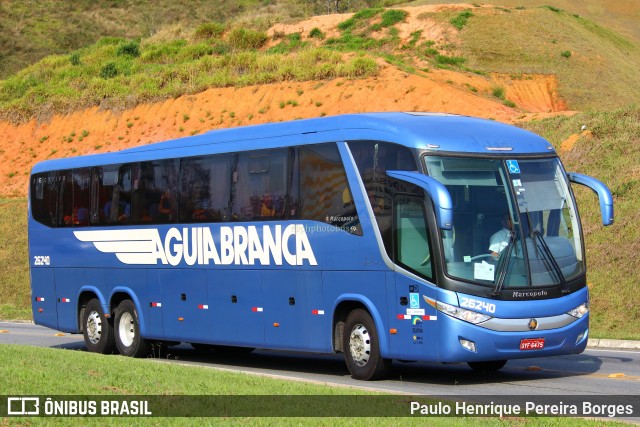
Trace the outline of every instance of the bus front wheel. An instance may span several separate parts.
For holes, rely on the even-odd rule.
[[[382,358],[379,347],[379,342],[377,330],[374,322],[368,312],[362,309],[356,309],[349,314],[346,320],[344,332],[344,341],[343,346],[345,353],[345,361],[350,372],[354,378],[362,380],[373,380],[383,378],[389,373],[391,365],[391,360]]]
[[[149,352],[149,342],[140,336],[140,332],[139,321],[136,308],[131,300],[124,300],[116,307],[114,325],[116,346],[121,355],[132,357],[139,357],[146,356]]]
[[[114,353],[115,347],[115,341],[113,328],[106,317],[103,311],[99,300],[94,298],[89,301],[85,307],[82,313],[83,336],[87,349],[91,352],[106,354]]]

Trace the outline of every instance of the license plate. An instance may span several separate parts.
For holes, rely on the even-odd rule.
[[[535,339],[525,339],[521,340],[520,345],[520,350],[536,350],[543,349],[544,347],[544,338],[537,338]]]

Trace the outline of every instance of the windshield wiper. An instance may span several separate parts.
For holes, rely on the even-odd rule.
[[[497,270],[496,286],[490,296],[499,296],[502,290],[507,274],[507,267],[509,263],[511,256],[511,249],[514,243],[516,238],[516,233],[513,231],[509,231],[509,239],[506,247],[502,250],[496,270]]]
[[[528,209],[525,210],[530,237],[534,240],[534,248],[536,248],[536,253],[538,247],[535,243],[535,240],[539,241],[542,248],[541,254],[545,259],[548,264],[550,264],[559,279],[561,287],[561,291],[564,295],[569,292],[566,280],[549,247],[539,230],[532,228],[530,216]]]
[[[569,292],[568,285],[560,267],[557,263],[548,245],[544,239],[542,235],[538,230],[534,230],[533,234],[537,239],[539,241],[542,248],[542,253],[545,258],[552,267],[559,279],[561,287],[561,291],[564,295]]]

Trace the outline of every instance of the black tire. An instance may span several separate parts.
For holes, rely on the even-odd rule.
[[[361,380],[374,380],[383,378],[388,375],[391,367],[391,360],[382,358],[380,354],[379,342],[377,330],[374,322],[368,312],[362,309],[356,309],[349,314],[345,324],[343,340],[343,346],[345,354],[345,362],[353,378]]]
[[[140,332],[139,321],[136,308],[131,300],[124,300],[118,306],[115,311],[114,327],[116,346],[120,354],[124,356],[135,357],[139,357],[148,356],[150,349],[150,345],[148,341],[141,337]]]
[[[507,362],[506,360],[497,360],[493,361],[471,362],[467,363],[474,371],[485,373],[492,373],[497,371],[504,367]]]
[[[99,300],[94,298],[88,302],[83,311],[81,320],[85,345],[90,352],[105,354],[113,354],[116,348],[115,344],[114,331],[109,319],[106,318]]]

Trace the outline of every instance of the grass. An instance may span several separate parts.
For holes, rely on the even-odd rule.
[[[466,25],[470,17],[474,16],[474,14],[469,10],[467,10],[460,13],[449,21],[453,26],[460,30]]]
[[[556,74],[560,83],[559,94],[562,99],[566,100],[571,109],[601,111],[635,103],[640,100],[640,87],[637,83],[637,71],[640,67],[640,49],[639,45],[585,18],[573,16],[561,10],[555,11],[545,7],[519,9],[507,14],[491,14],[474,11],[474,19],[469,19],[463,31],[459,33],[460,43],[457,47],[458,54],[467,60],[466,64],[469,68],[490,72]],[[438,14],[442,20],[447,19],[448,14]]]
[[[60,401],[65,395],[82,396],[82,401],[104,398],[116,399],[129,396],[137,400],[146,400],[171,408],[173,396],[206,396],[220,396],[220,400],[209,400],[222,403],[220,411],[244,411],[243,402],[251,402],[257,414],[284,411],[296,414],[324,413],[326,417],[312,417],[308,416],[251,418],[247,417],[175,418],[118,418],[100,417],[66,418],[61,417],[35,418],[20,418],[20,424],[75,425],[228,425],[244,424],[259,425],[320,425],[333,426],[362,425],[395,425],[420,426],[426,424],[423,416],[408,417],[409,409],[408,397],[377,393],[343,387],[336,387],[277,379],[192,366],[113,356],[105,356],[86,352],[10,345],[1,345],[0,360],[13,362],[0,364],[0,374],[4,379],[0,386],[1,395],[53,396]],[[577,425],[602,426],[604,421],[566,418],[534,418],[512,417],[503,419],[476,417],[438,417],[428,416],[428,424],[438,426],[505,426],[543,423],[560,427]],[[338,417],[338,415],[353,413],[354,401],[371,408],[354,408],[378,414],[402,414],[402,417],[374,417],[360,418]],[[178,406],[174,410],[196,415],[204,409],[192,403],[190,408]],[[3,419],[3,425],[11,424],[12,418]],[[289,407],[273,407],[279,403]]]
[[[197,37],[202,40],[217,36],[228,23],[252,19],[265,30],[269,23],[304,16],[299,4],[290,0],[282,1],[278,8],[270,7],[270,3],[262,0],[243,0],[235,2],[217,2],[214,8],[206,1],[170,0],[116,0],[99,2],[84,0],[63,3],[51,0],[7,0],[0,3],[0,27],[12,30],[0,32],[0,80],[5,78],[49,55],[62,55],[81,49],[105,37],[123,37],[130,40],[159,35],[169,28],[198,28]],[[77,52],[70,59],[78,64],[84,60]]]
[[[295,54],[259,52],[254,50],[254,43],[263,43],[259,37],[246,31],[237,35],[237,40],[230,42],[231,52],[219,55],[212,52],[194,54],[199,46],[176,40],[160,43],[142,43],[139,58],[128,55],[117,55],[118,46],[128,46],[127,40],[104,40],[82,51],[83,64],[73,65],[63,56],[49,57],[0,83],[0,117],[15,121],[24,121],[53,106],[56,112],[70,111],[97,105],[125,108],[144,102],[174,97],[187,93],[196,93],[212,87],[242,86],[287,81],[305,81],[339,77],[354,78],[367,77],[377,74],[377,66],[374,59],[360,56],[343,60],[340,53],[323,48],[301,47]]]
[[[522,124],[528,129],[540,134],[550,140],[558,150],[562,141],[573,134],[580,133],[581,126],[585,125],[592,135],[581,138],[570,152],[561,155],[567,171],[573,171],[590,175],[606,183],[614,195],[615,223],[608,227],[602,227],[597,199],[591,191],[580,186],[573,185],[586,237],[588,276],[591,294],[591,328],[593,336],[624,339],[640,339],[640,332],[637,327],[640,322],[640,307],[634,303],[640,276],[637,269],[637,255],[640,251],[640,175],[640,109],[636,107],[601,113],[584,113],[569,117],[559,117]]]
[[[0,199],[0,227],[2,238],[0,242],[0,285],[0,319],[27,319],[31,318],[29,271],[26,210],[27,204],[26,199]]]

